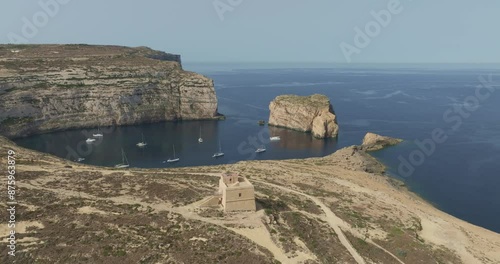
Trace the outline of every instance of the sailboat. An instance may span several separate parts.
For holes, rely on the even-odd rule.
[[[180,159],[176,157],[175,149],[175,145],[173,145],[173,154],[174,154],[172,159],[169,159],[165,162],[169,163],[172,163],[180,161]]]
[[[203,140],[201,134],[201,125],[200,127],[200,133],[198,141],[199,143],[203,143]]]
[[[103,137],[103,134],[101,132],[99,127],[98,126],[98,130],[96,134],[93,134],[93,137]]]
[[[144,139],[144,135],[142,133],[142,141],[136,144],[136,146],[141,148],[146,146],[147,144]]]
[[[128,168],[129,166],[128,160],[122,147],[122,163],[120,164],[115,165],[115,168]]]
[[[221,157],[225,155],[224,154],[222,151],[220,140],[219,141],[219,151],[215,153],[214,153],[212,157],[215,158]]]
[[[255,151],[257,153],[261,153],[266,151],[265,147],[263,146],[262,146]]]

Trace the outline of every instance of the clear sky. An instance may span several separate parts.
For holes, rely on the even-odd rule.
[[[313,0],[216,0],[220,9],[218,14],[214,6],[214,0],[60,0],[6,1],[0,2],[0,42],[5,43],[11,42],[15,36],[22,37],[16,39],[31,43],[72,43],[111,44],[131,46],[147,46],[164,51],[181,54],[184,61],[229,62],[332,62],[343,63],[347,61],[339,44],[344,43],[359,50],[349,56],[351,61],[357,63],[480,63],[487,62],[500,63],[500,0],[400,0],[399,13],[391,15],[391,21],[370,38],[370,43],[360,48],[355,45],[355,26],[364,31],[365,24],[376,21],[370,11],[388,10],[389,2],[398,0]],[[28,30],[23,33],[27,21],[37,20],[36,34]],[[39,3],[60,1],[59,8],[43,9]]]

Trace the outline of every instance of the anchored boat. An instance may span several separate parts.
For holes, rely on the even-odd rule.
[[[142,133],[142,141],[136,144],[136,146],[142,148],[146,146],[147,146],[147,144],[144,139],[144,135]]]
[[[115,168],[127,168],[129,167],[129,163],[125,153],[122,147],[122,163],[120,164],[115,165]]]
[[[176,157],[175,146],[174,144],[173,146],[173,158],[171,159],[169,159],[165,162],[170,163],[172,163],[180,161],[180,159]]]

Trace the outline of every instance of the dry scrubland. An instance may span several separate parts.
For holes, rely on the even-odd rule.
[[[405,189],[403,185],[382,175],[383,167],[361,150],[354,147],[343,149],[328,157],[285,161],[254,161],[225,166],[146,170],[141,169],[119,170],[81,165],[18,147],[6,139],[0,138],[0,154],[12,148],[17,152],[17,180],[21,204],[17,210],[18,251],[14,260],[7,257],[6,240],[2,238],[1,263],[74,263],[308,263],[500,263],[500,235],[464,222],[437,210]],[[225,171],[235,171],[250,178],[256,188],[258,212],[225,214],[219,209],[202,209],[196,206],[217,189],[218,174]],[[0,219],[7,219],[6,207],[0,210]],[[6,234],[6,225],[1,224],[0,234]],[[1,164],[6,164],[5,155],[2,155]]]

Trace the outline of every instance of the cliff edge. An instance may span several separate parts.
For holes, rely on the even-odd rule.
[[[70,45],[0,45],[0,134],[10,137],[18,137],[53,131],[77,128],[116,125],[126,125],[178,120],[215,119],[219,117],[217,110],[217,100],[212,80],[204,76],[183,70],[180,56],[150,49],[145,47],[132,48],[117,46]]]
[[[269,125],[274,126],[287,128],[305,132],[311,132],[315,138],[326,138],[337,137],[339,129],[335,113],[328,97],[322,95],[317,94],[309,96],[282,95],[275,98],[270,104],[269,108],[270,110]]]

